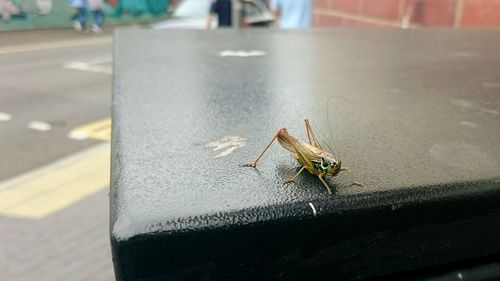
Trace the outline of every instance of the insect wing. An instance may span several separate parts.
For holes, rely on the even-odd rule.
[[[306,142],[302,140],[297,140],[297,148],[302,157],[307,159],[309,160],[308,164],[312,167],[313,166],[312,162],[319,162],[321,158],[321,150],[315,146],[311,145]]]
[[[295,157],[301,164],[306,166],[313,167],[312,160],[313,153],[311,153],[310,149],[306,149],[309,147],[312,148],[314,147],[301,140],[298,140],[290,135],[286,129],[282,129],[284,130],[278,135],[278,139],[279,143]]]

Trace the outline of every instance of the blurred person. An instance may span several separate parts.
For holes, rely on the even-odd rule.
[[[212,16],[217,14],[218,22],[218,28],[225,27],[231,27],[232,23],[232,0],[214,0],[211,4],[206,20],[206,28],[211,30],[212,24]]]
[[[15,15],[20,13],[20,11],[18,7],[10,0],[0,0],[0,16],[1,14],[3,20],[6,21],[10,21],[12,15]]]
[[[81,31],[85,29],[86,22],[88,18],[89,11],[87,5],[86,0],[70,0],[70,6],[76,10],[76,15],[72,18],[74,19],[73,24],[74,29],[78,31]]]
[[[179,0],[171,0],[168,6],[167,11],[173,11],[174,9],[178,4]]]
[[[311,12],[312,0],[271,0],[270,6],[272,11],[276,17],[279,17],[279,24],[281,28],[289,29],[294,28],[309,28],[311,25]]]
[[[97,33],[98,33],[102,32],[102,28],[104,21],[104,19],[103,0],[88,0],[88,4],[93,18],[92,32]]]

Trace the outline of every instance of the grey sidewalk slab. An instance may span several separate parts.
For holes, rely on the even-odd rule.
[[[0,228],[3,232],[0,236],[0,280],[11,281],[27,281],[31,280],[50,281],[64,280],[69,281],[88,281],[103,280],[110,281],[114,280],[108,235],[108,189],[95,194],[68,208],[45,218],[38,220],[20,219],[0,216]]]

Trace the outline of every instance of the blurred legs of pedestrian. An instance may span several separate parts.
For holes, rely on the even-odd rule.
[[[85,29],[86,21],[88,20],[89,12],[88,8],[85,1],[83,0],[71,0],[71,6],[76,9],[76,14],[73,18],[73,25],[74,29],[78,31],[82,31]]]
[[[92,32],[96,33],[100,33],[102,30],[102,28],[104,21],[103,0],[88,0],[89,7],[92,12],[93,20]]]
[[[311,25],[311,18],[312,0],[271,0],[270,5],[271,9],[275,15],[279,20],[280,27],[288,29],[292,28],[309,28]]]
[[[77,18],[73,26],[77,31],[80,31],[85,30],[86,22],[88,20],[89,14],[88,8],[85,6],[84,6],[77,9]]]
[[[103,10],[99,9],[100,10],[96,10],[92,11],[93,17],[93,23],[92,30],[94,33],[98,33],[102,32],[102,28],[104,21],[104,14]]]

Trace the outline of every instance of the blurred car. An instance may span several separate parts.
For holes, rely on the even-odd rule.
[[[206,29],[206,17],[209,11],[212,0],[182,0],[176,7],[173,12],[172,17],[164,21],[152,24],[150,28],[157,29]],[[270,26],[274,20],[274,17],[270,10],[259,0],[242,0],[244,23],[248,26]],[[217,27],[217,17],[213,17],[212,27]]]

